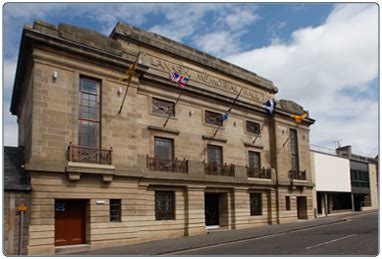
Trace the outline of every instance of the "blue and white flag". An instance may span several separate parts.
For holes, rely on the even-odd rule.
[[[228,119],[228,113],[227,112],[223,114],[222,121],[223,122]]]
[[[276,102],[272,99],[270,99],[264,103],[263,106],[266,110],[267,109],[269,115],[271,115],[273,112],[276,106]]]

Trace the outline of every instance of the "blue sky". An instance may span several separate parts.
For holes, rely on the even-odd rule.
[[[277,99],[292,99],[303,105],[317,121],[311,128],[311,143],[334,148],[334,142],[342,138],[341,144],[353,145],[353,151],[360,154],[374,156],[378,154],[378,99],[379,95],[378,58],[378,6],[374,4],[335,4],[317,3],[313,4],[201,3],[168,3],[164,4],[152,3],[116,3],[112,4],[98,3],[23,3],[8,3],[3,6],[3,91],[4,145],[17,146],[17,130],[16,117],[9,113],[10,101],[18,52],[23,25],[30,24],[37,18],[56,25],[61,22],[91,29],[107,35],[119,20],[146,30],[155,32],[216,56],[252,71],[273,81],[279,88]]]

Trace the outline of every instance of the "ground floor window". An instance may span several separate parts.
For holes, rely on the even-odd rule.
[[[111,199],[110,202],[110,221],[113,222],[121,222],[121,200],[119,199]]]
[[[250,193],[250,210],[251,216],[256,215],[262,215],[262,197],[261,193]]]
[[[286,204],[286,210],[290,210],[291,209],[290,204],[290,196],[286,196],[285,198]]]
[[[168,220],[175,219],[175,195],[174,191],[155,191],[155,214],[156,220]]]

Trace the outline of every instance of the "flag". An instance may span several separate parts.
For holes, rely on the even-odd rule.
[[[120,79],[120,81],[125,81],[123,82],[128,81],[128,83],[131,79],[133,75],[134,69],[135,71],[136,63],[138,62],[133,62],[135,63],[130,64],[125,76]]]
[[[267,109],[269,115],[271,115],[273,112],[276,106],[276,102],[272,99],[270,99],[264,103],[263,106],[266,110]]]
[[[291,115],[292,119],[293,117],[297,123],[301,123],[301,122],[307,115],[307,113],[302,114],[304,115]]]
[[[224,113],[222,118],[222,122],[223,122],[228,119],[228,113]]]
[[[173,73],[170,73],[170,77],[171,81],[176,82],[180,88],[181,88],[185,87],[189,80],[189,78],[181,75],[181,74],[175,72],[171,72]]]

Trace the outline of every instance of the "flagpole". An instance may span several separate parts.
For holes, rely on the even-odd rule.
[[[236,102],[241,94],[241,93],[243,89],[244,88],[241,88],[234,101],[231,105],[227,112],[227,118],[228,120],[228,116],[230,112],[233,108]],[[221,127],[222,125],[219,125],[219,126],[215,131],[213,135],[214,138]],[[223,124],[223,120],[222,123]]]
[[[127,94],[130,84],[132,78],[136,67],[136,65],[138,61],[140,54],[140,50],[137,55],[136,62],[135,60],[133,67],[134,65],[133,70],[131,75],[128,79],[128,84],[125,90],[124,96],[118,113],[117,115],[121,114],[121,112],[123,108],[123,107]]]
[[[283,147],[284,147],[286,143],[287,143],[291,136],[291,132],[288,137],[284,143],[283,142]],[[297,123],[297,125],[293,128],[296,130],[300,124],[301,123]]]
[[[260,130],[260,131],[256,136],[252,143],[252,144],[256,144],[255,143],[257,139],[260,135],[265,125],[266,120],[265,122],[264,120],[264,122]]]
[[[181,95],[183,94],[184,88],[185,87],[183,87],[180,92],[178,96],[174,105],[174,111],[175,109],[175,108],[177,104],[180,99]],[[163,128],[165,128],[172,114],[171,112],[170,112],[163,126]]]

